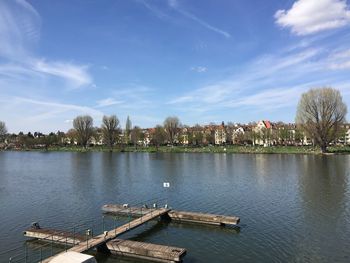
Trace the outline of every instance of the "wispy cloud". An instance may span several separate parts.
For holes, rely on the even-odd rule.
[[[191,67],[191,71],[194,71],[198,73],[203,73],[207,71],[208,70],[207,67],[199,66],[195,66],[197,67]]]
[[[160,10],[160,9],[153,5],[149,4],[148,0],[135,0],[145,6],[148,10],[156,16],[161,19],[169,18],[169,16],[164,12]]]
[[[101,100],[97,101],[97,106],[95,107],[99,108],[111,106],[116,105],[123,103],[122,101],[118,101],[113,98],[108,98]]]
[[[6,116],[5,120],[16,120],[14,121],[10,121],[9,129],[10,127],[11,132],[27,131],[33,131],[50,132],[59,129],[67,130],[72,128],[72,118],[78,115],[83,115],[87,114],[93,117],[96,122],[95,125],[98,125],[104,113],[91,107],[74,104],[64,103],[58,101],[54,101],[50,98],[35,98],[6,96],[0,98],[1,109],[6,111]]]
[[[307,35],[319,32],[342,27],[350,24],[350,11],[345,0],[297,0],[289,10],[278,10],[275,15],[276,23],[282,27],[291,28],[292,32],[298,35]]]
[[[113,98],[121,102],[118,106],[121,109],[150,109],[156,106],[151,98],[155,91],[154,89],[148,86],[135,83],[127,83],[125,84],[121,84],[114,88],[112,94]]]
[[[337,73],[335,69],[334,72],[329,71],[330,65],[341,65],[342,68],[346,66],[345,62],[349,61],[350,53],[346,50],[336,52],[330,51],[324,48],[311,48],[306,45],[306,48],[300,47],[296,49],[285,48],[283,51],[273,54],[260,56],[244,66],[241,71],[233,74],[229,77],[218,82],[205,85],[187,93],[174,98],[168,101],[168,105],[172,105],[175,109],[184,111],[211,112],[215,110],[222,110],[230,108],[246,108],[259,110],[261,111],[296,106],[298,100],[301,93],[309,88],[317,86],[337,85],[341,85],[345,82],[337,81]]]
[[[175,11],[181,15],[193,21],[207,29],[214,32],[219,34],[227,38],[231,37],[230,33],[215,26],[205,21],[194,14],[185,10],[184,8],[181,8],[177,0],[168,0],[168,7]],[[162,19],[172,20],[174,18],[164,10],[155,5],[150,3],[152,1],[146,0],[137,0],[138,2],[142,4],[150,11],[159,18]]]
[[[64,79],[74,87],[88,86],[93,84],[92,78],[88,72],[88,65],[78,65],[66,62],[50,62],[43,60],[37,60],[33,65],[33,69],[36,71],[48,74],[57,77]]]
[[[199,18],[195,15],[194,14],[184,10],[185,9],[180,8],[179,4],[178,4],[177,0],[169,0],[168,2],[170,7],[172,8],[184,16],[196,22],[202,26],[227,38],[230,38],[231,36],[228,32],[221,29],[212,25],[205,21]]]
[[[45,118],[52,117],[53,114],[61,113],[69,111],[72,111],[81,114],[90,114],[94,116],[100,117],[104,115],[103,114],[102,112],[91,107],[83,106],[72,104],[68,104],[56,102],[37,100],[19,97],[14,97],[15,103],[19,103],[37,105],[42,106],[45,111],[45,113],[36,116],[33,118],[38,118],[42,116],[45,116]]]
[[[15,1],[11,5],[9,1],[0,1],[0,57],[9,58],[16,60],[21,60],[29,54],[28,50],[39,41],[40,33],[41,19],[39,15],[31,5],[25,1],[21,0],[22,1]]]
[[[350,49],[344,49],[346,50],[336,51],[331,54],[330,55],[328,59],[328,65],[330,69],[337,70],[343,70],[350,69]]]
[[[38,13],[29,3],[24,0],[11,1],[0,1],[0,56],[8,62],[0,64],[0,75],[4,75],[18,79],[22,78],[21,74],[25,73],[29,77],[35,78],[39,76],[42,77],[57,77],[62,79],[68,83],[70,87],[76,88],[93,85],[92,76],[88,73],[89,67],[86,65],[80,65],[75,63],[60,61],[50,61],[39,57],[33,54],[31,47],[38,43],[40,36],[41,19]]]

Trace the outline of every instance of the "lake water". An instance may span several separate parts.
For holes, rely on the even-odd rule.
[[[219,227],[159,222],[152,222],[123,236],[125,238],[186,248],[188,252],[183,262],[350,262],[350,156],[277,155],[185,154],[124,153],[0,152],[0,262],[8,262],[9,257],[25,244],[28,251],[32,250],[33,256],[37,253],[35,242],[26,244],[22,232],[34,221],[38,221],[42,226],[66,228],[75,224],[102,224],[101,206],[106,203],[131,204],[141,203],[151,199],[167,200],[171,207],[177,210],[196,211],[238,216],[242,219],[240,231],[230,227]],[[100,262],[131,262],[99,254],[95,254]],[[170,182],[171,188],[163,189],[163,182]],[[105,218],[105,225],[114,224],[113,220]],[[124,219],[117,218],[117,223],[121,224]],[[14,248],[19,248],[12,252],[5,252]]]

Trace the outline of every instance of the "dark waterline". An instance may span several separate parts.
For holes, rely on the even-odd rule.
[[[39,221],[43,226],[66,225],[92,220],[101,221],[101,206],[106,203],[136,203],[153,198],[167,198],[171,206],[179,210],[198,211],[240,216],[241,220],[240,232],[230,228],[209,227],[172,223],[159,223],[153,222],[122,237],[154,243],[183,247],[189,250],[184,262],[350,262],[350,189],[349,185],[350,163],[350,156],[278,155],[200,154],[100,153],[80,153],[0,152],[0,253],[24,244],[22,233],[33,221]],[[122,262],[112,257],[97,256],[100,262]],[[170,182],[171,186],[166,192],[161,185],[165,181]],[[0,255],[0,262],[7,262],[10,254]]]

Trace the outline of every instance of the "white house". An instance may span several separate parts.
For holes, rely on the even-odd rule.
[[[272,125],[270,121],[264,120],[262,120],[257,123],[257,124],[253,129],[254,132],[258,134],[259,134],[259,138],[256,138],[255,140],[255,144],[258,145],[262,145],[266,147],[267,146],[271,145],[271,140],[268,135],[270,134],[271,136],[272,129]]]
[[[348,128],[346,132],[345,140],[345,144],[350,145],[350,128]]]

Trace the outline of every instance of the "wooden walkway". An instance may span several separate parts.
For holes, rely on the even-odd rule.
[[[44,229],[40,228],[36,229],[35,228],[31,228],[27,230],[22,234],[27,237],[39,239],[45,241],[64,244],[73,245],[77,245],[81,242],[82,242],[86,241],[86,237],[80,234],[71,233],[71,232],[57,230],[49,229]]]
[[[72,251],[81,253],[93,248],[100,246],[122,234],[131,230],[149,221],[168,213],[171,209],[159,208],[143,216],[123,225],[112,230],[108,231],[106,235],[104,233],[90,239],[83,243],[76,245],[68,250],[66,251]],[[53,258],[51,257],[41,262],[47,263]],[[61,252],[64,253],[66,252]]]
[[[235,225],[239,224],[241,218],[234,216],[230,216],[211,214],[202,213],[171,210],[167,214],[171,220],[180,222],[184,222],[200,224],[219,225]],[[105,213],[114,215],[131,216],[137,217],[149,212],[154,209],[135,207],[125,208],[121,205],[117,204],[107,204],[102,207],[102,211]]]

